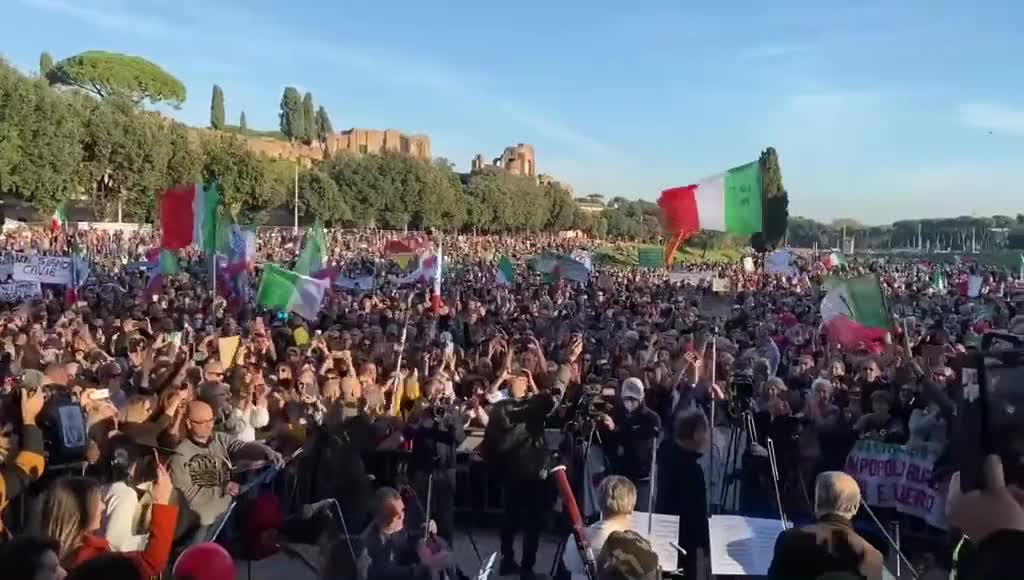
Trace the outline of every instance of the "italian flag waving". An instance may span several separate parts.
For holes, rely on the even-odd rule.
[[[194,244],[210,255],[215,254],[217,243],[217,232],[219,193],[216,184],[193,184],[169,189],[162,194],[160,201],[160,209],[162,237],[161,248],[169,250],[182,250]]]
[[[663,190],[658,201],[663,224],[670,238],[665,250],[666,265],[671,264],[672,257],[681,242],[699,231],[708,230],[741,235],[750,235],[762,231],[762,180],[760,164],[755,161],[702,180],[695,184]]]
[[[67,227],[67,218],[65,202],[62,202],[57,205],[51,219],[51,230],[55,232],[60,231]]]
[[[891,327],[891,322],[885,304],[878,278],[873,275],[842,280],[832,278],[826,281],[827,292],[820,306],[824,330],[832,342],[840,344],[845,348],[855,348],[863,344],[883,340]]]

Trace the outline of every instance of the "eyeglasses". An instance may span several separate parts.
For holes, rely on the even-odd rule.
[[[204,425],[212,423],[215,419],[212,417],[208,419],[204,420],[197,420],[190,417],[189,416],[188,421],[188,422],[197,425]]]

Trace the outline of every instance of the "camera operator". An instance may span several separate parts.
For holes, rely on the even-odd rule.
[[[611,416],[605,413],[599,416],[604,453],[610,460],[613,473],[627,478],[635,485],[637,492],[636,505],[645,511],[648,507],[650,491],[651,461],[656,443],[661,431],[661,422],[657,413],[647,407],[644,401],[644,385],[640,379],[632,377],[623,382],[619,395],[620,402],[616,404]]]
[[[465,438],[463,424],[457,409],[451,400],[444,397],[444,387],[439,379],[432,377],[424,383],[422,393],[425,406],[406,434],[413,441],[412,454],[409,466],[411,473],[413,486],[421,502],[426,502],[429,494],[432,505],[423,507],[430,510],[437,524],[439,535],[451,545],[454,533],[454,505],[456,456],[457,448]],[[433,477],[432,493],[428,494],[429,480],[431,473]]]
[[[502,479],[504,508],[501,531],[501,560],[499,576],[518,574],[525,579],[534,578],[533,567],[535,563],[544,514],[548,511],[553,499],[553,489],[545,479],[549,458],[544,439],[544,425],[547,418],[559,404],[565,384],[558,380],[555,387],[526,397],[532,382],[528,372],[521,371],[513,373],[507,364],[492,389],[493,392],[503,383],[507,384],[508,397],[494,404],[482,446],[485,457],[491,466],[493,474]],[[575,337],[569,349],[568,364],[575,363],[582,351],[582,337]],[[515,560],[514,547],[515,536],[521,528],[523,535],[523,557],[518,565]]]

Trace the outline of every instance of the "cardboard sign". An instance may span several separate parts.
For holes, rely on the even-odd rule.
[[[27,299],[41,297],[42,295],[41,285],[37,282],[8,281],[0,284],[0,302],[19,303]]]
[[[220,361],[224,369],[228,369],[232,367],[240,344],[240,336],[233,336],[231,337],[218,338],[218,353]]]

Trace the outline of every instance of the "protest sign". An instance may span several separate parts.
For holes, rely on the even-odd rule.
[[[713,279],[713,274],[710,272],[673,272],[669,274],[670,282],[692,285],[696,286]]]
[[[15,302],[21,302],[29,298],[33,298],[42,296],[41,285],[37,282],[28,282],[11,281],[0,283],[0,302],[8,303]]]
[[[732,291],[732,280],[728,278],[720,277],[715,277],[712,281],[712,291],[716,293],[726,293]]]
[[[865,440],[860,440],[847,457],[844,471],[858,481],[864,501],[871,506],[895,508],[900,512],[917,517],[938,528],[945,529],[946,525],[944,512],[945,490],[933,487],[930,483],[932,472],[938,454],[931,450]]]
[[[65,256],[50,256],[32,255],[21,253],[14,253],[9,256],[5,254],[0,262],[0,278],[9,263],[10,273],[14,280],[47,284],[67,285],[72,283],[73,279],[77,277],[77,284],[81,285],[87,278],[89,274],[89,264],[83,260]],[[76,271],[77,276],[73,275],[73,267]]]

